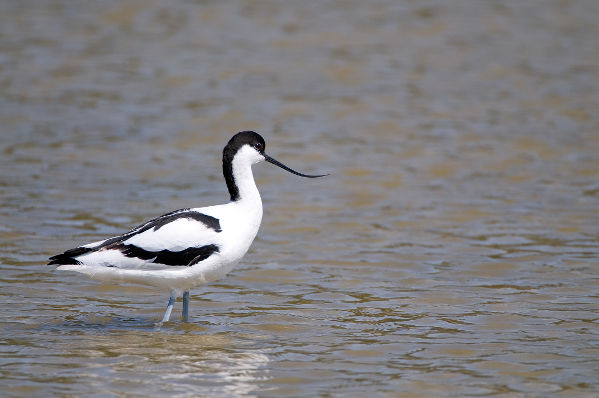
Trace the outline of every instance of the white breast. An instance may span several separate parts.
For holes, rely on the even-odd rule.
[[[214,206],[202,209],[202,213],[218,218],[221,226],[221,231],[218,235],[219,241],[220,256],[224,262],[228,262],[237,263],[247,252],[257,234],[261,223],[263,210],[261,201],[258,195],[258,200],[251,201],[243,200],[228,203],[224,205]]]

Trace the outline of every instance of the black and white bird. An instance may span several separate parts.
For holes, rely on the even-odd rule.
[[[265,140],[254,131],[242,131],[233,136],[223,150],[223,173],[230,196],[230,202],[209,207],[180,209],[166,214],[142,224],[124,234],[74,248],[49,258],[49,265],[58,265],[57,269],[80,272],[98,281],[143,283],[171,291],[167,308],[161,323],[168,321],[176,298],[183,295],[183,319],[187,322],[189,314],[189,292],[191,288],[222,278],[239,262],[248,250],[258,231],[263,213],[261,198],[254,180],[251,166],[262,161],[267,161],[299,176],[311,178],[322,177],[326,175],[306,175],[291,169],[265,153]]]

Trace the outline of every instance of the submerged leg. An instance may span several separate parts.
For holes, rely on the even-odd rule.
[[[176,296],[174,292],[172,292],[165,313],[162,320],[159,325],[162,325],[162,323],[166,322],[169,320],[172,309],[176,299]]]
[[[185,291],[183,295],[183,303],[182,318],[186,323],[189,319],[189,307],[190,293],[189,291]]]

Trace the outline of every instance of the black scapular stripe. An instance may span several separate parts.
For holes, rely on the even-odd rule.
[[[222,232],[220,225],[219,219],[205,214],[192,211],[188,211],[190,212],[180,213],[163,219],[154,226],[154,230],[157,230],[163,226],[179,218],[189,218],[193,219],[202,223],[209,228],[213,229],[216,232]]]
[[[122,236],[127,236],[127,238],[135,234],[139,234],[153,228],[155,231],[168,224],[181,218],[189,218],[201,222],[207,227],[212,229],[216,232],[221,232],[220,222],[217,218],[188,209],[183,209],[175,211],[163,215],[138,226]]]
[[[153,263],[163,264],[171,266],[190,266],[198,263],[206,259],[216,252],[220,252],[218,246],[212,244],[199,247],[193,247],[185,249],[181,251],[171,251],[166,249],[159,251],[149,251],[138,247],[134,245],[126,245],[123,244],[114,246],[110,249],[116,249],[121,251],[125,256],[133,258],[133,257],[145,260],[152,260]]]

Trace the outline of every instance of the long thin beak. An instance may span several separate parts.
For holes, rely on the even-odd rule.
[[[314,178],[323,177],[328,175],[330,174],[318,175],[309,175],[298,172],[288,167],[280,162],[269,156],[265,154],[264,155],[266,161],[282,168],[285,170],[290,172],[296,175],[308,178]]]

